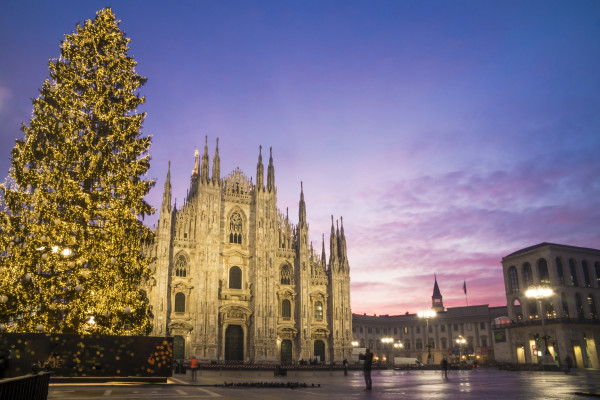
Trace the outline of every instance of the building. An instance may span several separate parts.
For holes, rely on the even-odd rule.
[[[174,358],[189,358],[193,356],[205,361],[259,363],[295,362],[301,359],[340,362],[351,355],[350,274],[343,223],[332,223],[329,241],[329,259],[327,264],[324,235],[321,252],[315,251],[309,239],[306,206],[301,184],[298,222],[295,226],[277,207],[277,192],[272,154],[270,156],[265,185],[262,155],[259,150],[255,184],[238,168],[221,179],[218,139],[210,175],[208,149],[206,144],[201,159],[196,151],[189,190],[182,207],[172,206],[170,164],[166,179],[155,240],[149,251],[155,260],[151,267],[155,275],[147,287],[154,318],[152,335],[174,335]]]
[[[424,363],[432,363],[439,364],[444,357],[453,363],[462,360],[476,360],[480,363],[487,363],[494,360],[493,342],[494,338],[494,321],[507,315],[507,307],[491,307],[484,305],[444,308],[443,299],[436,278],[434,284],[431,310],[436,311],[435,317],[421,319],[418,314],[391,315],[361,315],[353,314],[353,333],[356,347],[371,348],[377,360],[384,362],[392,362],[394,357],[413,357]]]
[[[498,354],[498,361],[513,363],[563,363],[568,355],[577,367],[586,367],[599,368],[600,325],[598,317],[598,311],[600,295],[600,250],[549,243],[543,243],[514,252],[502,259],[509,321],[496,330]],[[525,296],[527,289],[540,286],[552,289],[552,293],[549,297],[537,299]]]

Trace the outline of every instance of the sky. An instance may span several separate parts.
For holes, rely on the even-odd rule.
[[[170,160],[174,196],[181,205],[188,189],[195,147],[201,150],[207,135],[211,163],[218,137],[222,177],[238,167],[254,180],[260,145],[266,158],[272,146],[279,208],[297,222],[301,180],[304,188],[311,242],[320,250],[322,234],[329,235],[332,217],[343,218],[351,271],[352,312],[396,315],[430,308],[435,274],[447,308],[479,304],[506,305],[501,258],[517,250],[543,242],[600,248],[600,1],[557,1],[355,1],[351,0],[245,1],[116,1],[1,1],[0,8],[0,176],[7,176],[15,138],[23,137],[19,127],[31,117],[32,103],[48,74],[48,59],[59,57],[59,42],[98,10],[110,5],[131,41],[130,53],[138,63],[136,71],[149,80],[139,92],[146,97],[143,135],[152,135],[150,177],[157,181],[147,200],[159,209],[168,164]],[[150,227],[157,221],[158,214],[144,220]]]

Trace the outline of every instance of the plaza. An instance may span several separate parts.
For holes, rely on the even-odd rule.
[[[568,375],[561,372],[506,371],[493,368],[480,368],[467,371],[450,371],[448,379],[443,379],[439,370],[415,371],[373,370],[373,391],[365,391],[362,370],[350,370],[345,377],[342,371],[288,371],[287,376],[273,376],[273,370],[253,371],[200,371],[196,382],[192,382],[190,371],[185,375],[173,375],[166,384],[118,384],[114,383],[100,384],[51,384],[48,399],[154,399],[208,399],[212,398],[231,399],[317,399],[322,398],[343,399],[551,399],[590,398],[600,396],[600,370],[575,369]],[[288,382],[306,383],[307,387],[293,389],[287,388],[247,387],[254,383],[284,383]]]

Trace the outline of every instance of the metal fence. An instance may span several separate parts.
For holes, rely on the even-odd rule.
[[[5,379],[0,380],[0,399],[5,400],[47,400],[50,377],[53,373],[51,372],[40,372],[40,373]]]

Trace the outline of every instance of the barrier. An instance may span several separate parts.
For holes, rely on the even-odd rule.
[[[37,374],[33,374],[0,380],[0,399],[5,400],[47,400],[50,377],[54,372],[41,372]]]

